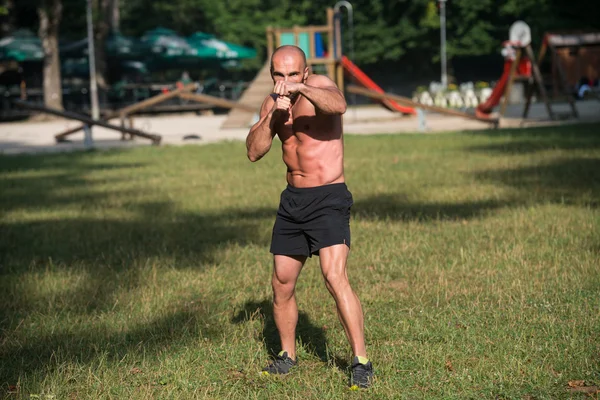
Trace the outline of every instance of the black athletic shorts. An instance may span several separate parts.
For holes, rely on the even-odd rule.
[[[345,183],[338,183],[308,188],[296,188],[289,185],[282,193],[279,207],[273,230],[270,252],[276,255],[294,255],[307,256],[318,255],[320,249],[339,244],[345,244],[350,248],[350,210],[353,203],[353,198]]]

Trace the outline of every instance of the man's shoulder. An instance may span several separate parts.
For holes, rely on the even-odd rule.
[[[306,80],[306,84],[313,86],[321,87],[328,86],[337,86],[329,77],[325,75],[315,74],[310,74]]]

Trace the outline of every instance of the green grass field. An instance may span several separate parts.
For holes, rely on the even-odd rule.
[[[346,179],[355,201],[352,213],[353,246],[348,265],[350,279],[363,304],[369,353],[376,369],[377,381],[369,391],[350,391],[347,386],[350,350],[314,257],[307,263],[296,290],[300,309],[298,336],[300,364],[288,378],[260,377],[259,371],[279,348],[271,311],[269,239],[279,196],[285,185],[285,170],[277,147],[256,165],[247,161],[243,143],[30,156],[0,156],[0,397],[31,399],[178,399],[199,398],[264,399],[287,398],[328,399],[517,399],[598,398],[600,376],[600,124],[553,128],[437,134],[346,136]]]

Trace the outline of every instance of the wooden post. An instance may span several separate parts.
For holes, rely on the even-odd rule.
[[[267,28],[267,58],[270,60],[274,51],[274,47],[273,34],[274,36],[273,28],[269,25]]]
[[[551,119],[554,119],[554,115],[550,104],[547,95],[543,82],[542,76],[534,55],[531,45],[525,46],[526,53],[532,62],[532,67],[534,78],[537,82],[540,93],[544,101],[549,115]]]
[[[310,29],[308,30],[309,38],[309,54],[306,56],[311,59],[317,58],[316,57],[316,47],[315,36],[316,30],[314,29]]]
[[[328,45],[328,61],[327,66],[329,77],[332,81],[336,82],[336,70],[335,65],[334,42],[335,38],[334,25],[334,11],[331,7],[327,9]]]
[[[336,82],[339,89],[343,92],[344,90],[344,78],[343,67],[341,63],[342,58],[343,54],[342,43],[343,43],[341,29],[341,18],[337,15],[334,14],[333,20],[334,24],[334,33],[335,37],[334,41],[336,45],[335,48],[335,58],[336,78]]]
[[[503,102],[501,106],[500,112],[500,116],[504,116],[508,103],[510,95],[516,74],[517,68],[521,59],[522,51],[520,48],[516,50],[516,55],[510,70],[507,85],[504,92],[504,97]]]
[[[533,77],[533,84],[529,83],[527,88],[526,95],[526,102],[524,108],[522,117],[523,119],[527,118],[530,109],[531,101],[534,92],[536,81]],[[547,49],[547,44],[546,40],[544,40],[538,54],[538,60],[537,58],[538,65],[541,65],[544,56],[545,56]],[[533,69],[533,66],[536,61],[535,59],[530,59]]]
[[[126,115],[123,113],[121,113],[120,116],[120,124],[121,128],[125,128],[125,119]],[[121,139],[122,141],[127,140],[127,136],[125,132],[122,129],[121,134]]]
[[[27,98],[26,83],[24,79],[23,79],[20,84],[21,96],[21,100],[27,100]]]
[[[340,60],[342,56],[343,52],[342,46],[341,25],[341,20],[339,16],[339,13],[338,15],[334,14],[333,22],[334,24],[334,33],[335,37],[334,41],[336,45],[335,48],[335,59]]]

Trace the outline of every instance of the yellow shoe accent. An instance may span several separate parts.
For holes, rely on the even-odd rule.
[[[364,364],[362,365],[366,365],[369,361],[369,359],[365,357],[359,356],[357,356],[359,363]]]

